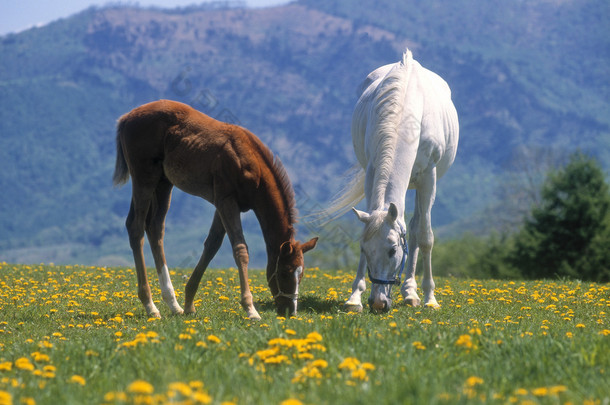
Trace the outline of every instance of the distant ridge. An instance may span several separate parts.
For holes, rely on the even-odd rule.
[[[0,261],[106,264],[132,262],[123,224],[129,205],[129,187],[116,191],[111,184],[114,161],[114,131],[117,118],[135,106],[161,97],[185,102],[214,117],[245,126],[259,136],[281,158],[296,189],[297,204],[302,216],[311,208],[324,206],[341,187],[339,178],[354,162],[349,126],[359,84],[373,68],[398,60],[405,48],[410,47],[416,60],[448,80],[460,119],[461,141],[453,170],[440,181],[435,208],[435,232],[444,239],[468,230],[483,234],[498,225],[488,212],[506,212],[496,194],[505,185],[507,168],[519,168],[518,151],[524,148],[569,151],[579,148],[595,155],[608,171],[610,164],[610,116],[608,4],[605,0],[585,0],[578,2],[478,2],[474,0],[382,1],[308,0],[271,8],[245,9],[236,2],[223,2],[172,10],[113,7],[91,8],[77,15],[0,39]],[[196,262],[213,214],[210,205],[175,191],[168,221],[166,249],[170,266],[190,266]],[[246,218],[248,239],[255,266],[264,264],[264,250],[256,220]],[[231,252],[224,251],[212,265],[232,266]],[[305,229],[333,240],[332,231],[314,228]]]

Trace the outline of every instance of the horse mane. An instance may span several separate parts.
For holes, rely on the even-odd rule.
[[[298,222],[298,211],[296,207],[295,193],[286,170],[279,157],[272,152],[260,139],[249,132],[250,137],[254,140],[254,143],[257,147],[261,157],[263,158],[273,177],[278,188],[280,196],[287,210],[289,223],[292,225]]]
[[[374,116],[373,126],[375,133],[373,137],[376,141],[373,166],[376,168],[373,183],[375,187],[374,194],[372,199],[376,201],[382,201],[392,170],[398,137],[398,130],[403,114],[406,93],[413,63],[412,53],[407,49],[403,55],[402,61],[394,66],[382,80],[376,90],[373,105]]]

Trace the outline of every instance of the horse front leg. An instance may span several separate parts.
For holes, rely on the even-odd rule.
[[[233,255],[239,272],[241,295],[241,305],[246,312],[249,319],[254,320],[260,320],[261,318],[254,306],[252,294],[250,290],[248,278],[248,267],[249,259],[248,248],[243,233],[240,216],[240,210],[235,200],[226,199],[215,204],[219,213],[225,230],[229,238],[233,251]]]
[[[349,312],[363,312],[363,307],[361,297],[366,289],[365,270],[367,265],[365,256],[363,252],[361,251],[359,263],[356,276],[352,285],[352,293],[350,297],[344,305],[344,309]]]
[[[202,277],[209,264],[221,246],[225,235],[225,231],[218,211],[216,211],[207,237],[204,243],[204,247],[202,255],[199,261],[195,267],[186,285],[185,292],[185,313],[190,314],[196,312],[194,305],[194,299]]]

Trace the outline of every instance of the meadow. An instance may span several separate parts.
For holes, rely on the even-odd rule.
[[[288,319],[277,317],[262,271],[250,271],[251,286],[262,321],[249,321],[239,305],[239,281],[236,269],[209,269],[204,276],[196,301],[197,313],[193,316],[171,316],[163,303],[158,303],[163,319],[148,319],[136,295],[136,278],[134,269],[72,266],[0,264],[0,404],[335,404],[458,404],[462,403],[571,404],[608,404],[610,400],[610,285],[563,280],[518,281],[436,278],[439,309],[415,308],[398,305],[384,315],[344,313],[341,305],[351,292],[352,271],[308,269],[302,283],[298,317]],[[181,303],[189,269],[172,269],[171,274]],[[158,283],[153,279],[153,294],[160,301]]]

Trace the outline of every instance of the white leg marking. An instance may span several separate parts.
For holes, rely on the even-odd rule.
[[[163,299],[170,308],[171,312],[175,314],[182,314],[183,310],[176,300],[175,292],[170,278],[169,271],[167,265],[163,265],[162,269],[158,274]]]

